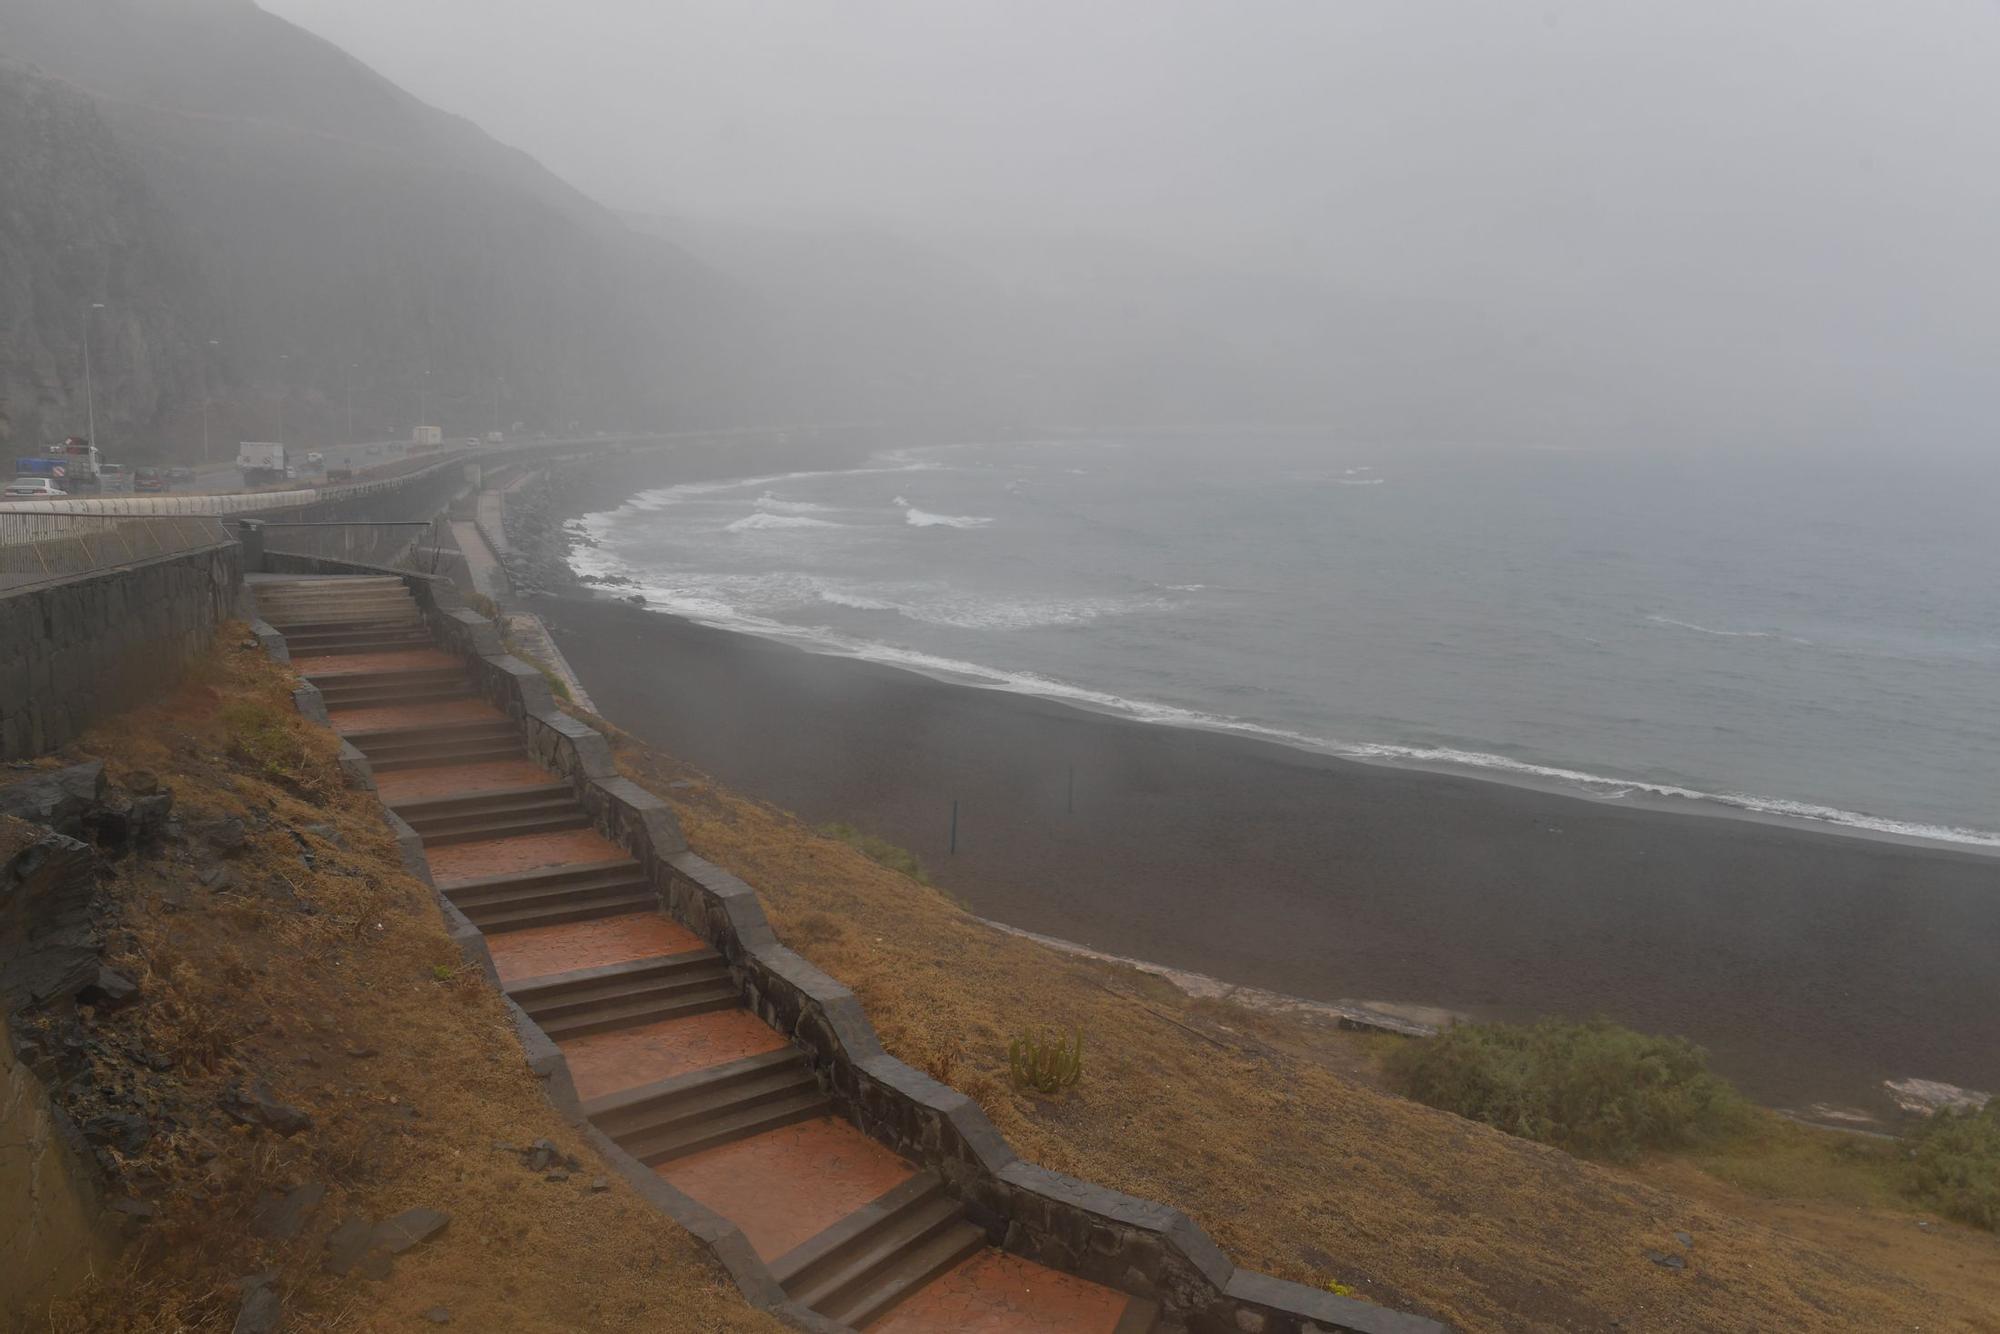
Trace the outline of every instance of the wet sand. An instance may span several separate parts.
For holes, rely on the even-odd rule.
[[[1605,1014],[1644,1030],[1689,1036],[1752,1095],[1787,1108],[1833,1103],[1892,1113],[1879,1082],[1912,1075],[1990,1091],[2000,1087],[2000,858],[1714,814],[1593,801],[1511,784],[1329,758],[1244,738],[1135,723],[1028,697],[947,684],[894,668],[817,655],[606,600],[539,598],[539,610],[606,717],[732,785],[818,821],[841,819],[911,848],[981,916],[1103,949],[1304,997],[1433,1003],[1491,1018]],[[958,855],[947,850],[953,799],[960,803]]]

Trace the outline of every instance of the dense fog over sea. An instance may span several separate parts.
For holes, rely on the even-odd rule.
[[[2000,847],[2000,716],[1993,683],[2000,664],[2000,535],[1981,500],[2000,493],[2000,470],[1989,464],[1493,447],[1379,449],[1312,436],[1220,432],[957,443],[880,453],[859,467],[666,486],[579,521],[578,572],[633,580],[656,609],[984,686],[1041,694],[1168,724],[1226,728],[1353,756],[1480,769],[1614,798],[1708,795],[1731,807]]]

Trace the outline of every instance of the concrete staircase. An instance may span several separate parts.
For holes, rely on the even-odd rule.
[[[307,579],[263,582],[257,585],[257,601],[262,618],[283,634],[294,657],[390,651],[431,646],[430,638],[419,611],[400,578],[385,576],[334,581]]]
[[[860,1328],[902,1298],[986,1246],[985,1231],[965,1219],[963,1206],[945,1192],[941,1179],[927,1170],[772,1263],[773,1272],[786,1291],[811,1309],[846,1324]]]
[[[637,861],[621,861],[470,878],[455,884],[448,897],[486,935],[656,910],[657,898]]]
[[[629,1154],[738,1226],[791,1297],[840,1324],[892,1333],[976,1326],[986,1331],[1073,1329],[1132,1334],[1154,1327],[1156,1306],[997,1250],[937,1177],[881,1147],[840,1115],[803,1055],[747,1010],[723,958],[665,914],[641,866],[595,831],[569,785],[527,759],[517,725],[474,695],[465,664],[434,649],[400,580],[327,578],[259,582],[258,607],[291,645],[296,669],[321,690],[333,727],[369,757],[381,797],[421,837],[436,886],[484,935],[506,992],[566,1053],[587,1118]]]
[[[741,1002],[736,987],[721,959],[713,950],[703,949],[533,978],[508,988],[510,994],[550,1037],[559,1040],[736,1007]]]

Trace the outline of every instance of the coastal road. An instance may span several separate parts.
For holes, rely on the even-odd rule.
[[[325,466],[328,470],[345,468],[355,471],[400,461],[408,456],[410,447],[406,442],[390,441],[324,446],[319,451],[325,456]],[[181,493],[227,494],[245,490],[242,472],[232,464],[219,464],[211,468],[197,469],[197,483],[176,488]],[[324,479],[319,471],[307,471],[300,465],[298,480],[302,483],[317,482]],[[300,464],[310,449],[301,447],[294,451]]]

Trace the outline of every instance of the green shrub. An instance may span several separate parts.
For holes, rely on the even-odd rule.
[[[931,885],[930,878],[915,854],[876,836],[864,833],[847,824],[835,822],[820,826],[818,832],[852,846],[877,864],[905,875],[923,885]]]
[[[1029,1030],[1013,1039],[1009,1047],[1010,1071],[1017,1086],[1033,1089],[1045,1094],[1053,1094],[1076,1083],[1080,1077],[1082,1067],[1083,1035],[1080,1028],[1075,1031],[1073,1042],[1058,1029],[1051,1029],[1045,1033]]]
[[[1645,1149],[1681,1148],[1722,1135],[1746,1125],[1750,1110],[1729,1084],[1707,1071],[1705,1052],[1683,1039],[1642,1035],[1603,1019],[1576,1023],[1551,1019],[1532,1026],[1473,1024],[1456,1026],[1431,1039],[1412,1042],[1389,1054],[1387,1066],[1409,1097],[1522,1137],[1586,1154],[1623,1160]]]
[[[1983,1228],[2000,1231],[2000,1098],[1995,1098],[1981,1112],[1940,1112],[1911,1135],[1915,1194],[1945,1215]]]

